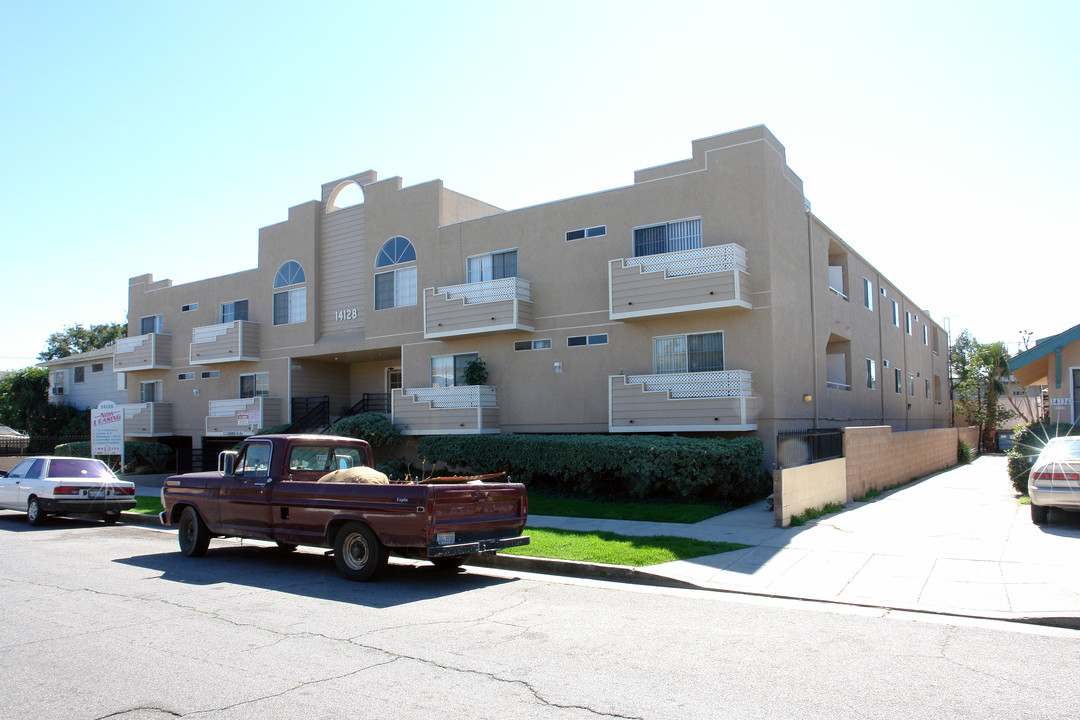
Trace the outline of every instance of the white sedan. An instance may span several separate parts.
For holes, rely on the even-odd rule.
[[[1028,482],[1028,493],[1031,503],[1031,515],[1033,523],[1040,524],[1048,522],[1049,508],[1054,507],[1075,510],[1080,510],[1080,437],[1058,437],[1050,440],[1040,453],[1030,471]]]
[[[0,508],[26,512],[29,525],[40,525],[48,515],[99,514],[107,524],[115,523],[123,509],[135,507],[134,483],[120,480],[101,460],[85,458],[37,456],[26,458],[18,463],[4,476],[0,477]]]

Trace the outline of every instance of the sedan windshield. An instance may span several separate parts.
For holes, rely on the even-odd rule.
[[[48,478],[64,478],[71,479],[88,478],[115,479],[114,475],[103,463],[93,460],[72,458],[74,459],[55,459],[50,462],[48,472]]]

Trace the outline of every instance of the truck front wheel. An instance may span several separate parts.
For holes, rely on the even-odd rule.
[[[338,571],[344,578],[354,581],[366,581],[372,579],[385,565],[386,551],[370,528],[362,523],[350,522],[343,525],[336,534],[334,544],[334,557]]]
[[[183,555],[190,557],[201,557],[206,553],[210,540],[210,532],[194,508],[189,505],[182,513],[178,529],[178,536],[180,549]]]

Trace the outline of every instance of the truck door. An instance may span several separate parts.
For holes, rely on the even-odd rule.
[[[270,473],[273,446],[270,442],[253,441],[245,444],[238,457],[232,474],[227,474],[222,477],[220,485],[219,506],[221,514],[221,533],[227,535],[234,534],[239,536],[271,538]]]

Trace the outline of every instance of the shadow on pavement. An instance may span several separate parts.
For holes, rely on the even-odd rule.
[[[426,564],[419,565],[391,563],[376,580],[369,582],[352,582],[344,579],[337,572],[333,558],[320,549],[306,548],[288,554],[273,546],[251,545],[227,547],[212,546],[202,558],[187,558],[178,552],[153,554],[116,559],[118,563],[160,572],[160,579],[180,584],[204,586],[225,583],[377,608],[386,608],[417,601],[451,596],[514,581],[508,579],[472,574],[466,571],[445,571]]]

